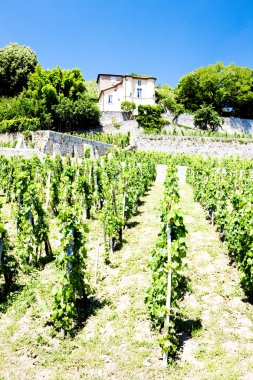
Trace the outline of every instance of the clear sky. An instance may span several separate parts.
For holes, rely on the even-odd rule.
[[[181,76],[199,67],[222,61],[226,64],[232,63],[253,68],[253,0],[113,0],[7,0],[0,2],[0,48],[11,42],[17,42],[22,45],[29,45],[36,53],[40,64],[45,68],[52,68],[58,65],[64,68],[80,67],[86,79],[93,79],[100,73],[126,74],[131,72],[156,76],[158,84],[176,85]]]

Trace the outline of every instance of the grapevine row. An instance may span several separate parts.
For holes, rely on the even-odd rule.
[[[207,212],[207,216],[216,224],[222,240],[226,241],[230,255],[237,264],[239,271],[242,284],[249,296],[253,297],[253,231],[252,227],[253,215],[253,160],[243,160],[231,158],[220,161],[213,159],[204,160],[199,158],[192,163],[188,178],[194,188],[195,200],[200,202]]]
[[[5,275],[6,289],[11,287],[16,272],[29,272],[34,267],[41,266],[41,259],[51,260],[55,257],[58,270],[58,279],[53,289],[54,303],[51,317],[55,325],[65,331],[72,330],[76,313],[75,301],[81,297],[84,301],[90,292],[86,263],[87,218],[99,218],[103,221],[106,249],[108,257],[113,252],[117,242],[122,242],[123,231],[129,219],[135,211],[140,199],[155,178],[155,165],[147,159],[139,163],[138,158],[129,155],[122,161],[120,155],[116,152],[111,152],[106,156],[95,160],[85,159],[78,163],[67,157],[64,161],[58,156],[54,159],[46,157],[43,163],[36,157],[29,160],[18,157],[8,159],[3,156],[0,157],[0,186],[5,202],[11,206],[11,217],[16,232],[12,237],[13,245],[8,244],[8,233],[2,223],[0,234],[1,272]],[[58,223],[60,234],[60,250],[52,252],[49,236],[50,223]]]
[[[179,313],[178,302],[181,294],[183,277],[183,270],[185,266],[186,246],[185,239],[187,232],[184,224],[182,215],[178,205],[179,197],[178,183],[176,174],[177,170],[175,166],[169,166],[164,186],[164,196],[161,207],[161,228],[155,249],[153,250],[150,262],[150,266],[152,273],[152,281],[145,301],[148,307],[152,328],[156,329],[160,334],[159,342],[163,352],[165,362],[176,354],[178,346],[178,339],[175,328],[175,324]]]

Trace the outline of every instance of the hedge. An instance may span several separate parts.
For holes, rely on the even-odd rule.
[[[16,118],[8,120],[4,120],[0,122],[0,132],[6,132],[8,133],[13,132],[34,131],[40,128],[40,120],[37,118],[31,118],[19,117],[21,118]]]

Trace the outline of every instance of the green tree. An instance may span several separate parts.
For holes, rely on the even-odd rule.
[[[14,96],[18,94],[27,86],[29,74],[34,72],[35,68],[38,63],[36,55],[29,46],[22,46],[16,43],[11,43],[6,46],[0,50],[0,96],[5,96],[10,97]]]
[[[202,104],[212,104],[217,111],[221,112],[222,107],[223,93],[223,76],[225,68],[222,63],[218,63],[215,65],[211,65],[207,67],[202,67],[182,77],[176,89],[176,100],[181,102],[184,106],[187,111],[193,112],[197,110]]]
[[[218,131],[218,129],[222,127],[223,121],[223,120],[211,105],[202,105],[199,110],[196,111],[194,117],[194,122],[195,126],[203,130],[207,130],[209,129],[212,131]]]
[[[86,89],[85,82],[80,69],[75,68],[71,70],[62,70],[59,66],[51,70],[45,70],[38,64],[33,73],[30,73],[26,88],[16,97],[5,99],[0,99],[0,122],[7,120],[9,121],[0,125],[2,129],[18,128],[23,130],[26,122],[31,127],[38,126],[39,129],[52,129],[64,132],[79,129],[87,129],[99,124],[100,111],[96,102],[90,96]]]
[[[226,72],[223,79],[223,104],[232,107],[234,116],[249,118],[253,118],[253,72],[250,68],[237,66],[231,64],[226,68]]]
[[[37,101],[41,106],[41,115],[45,120],[45,115],[50,115],[52,128],[63,132],[78,129],[88,129],[99,124],[100,111],[97,105],[89,95],[85,86],[85,82],[80,69],[62,70],[59,66],[51,70],[45,70],[38,65],[34,73],[30,75],[28,89],[23,94],[24,98]]]
[[[138,110],[138,114],[136,117],[137,123],[138,121],[139,126],[143,127],[146,133],[155,133],[160,132],[162,127],[166,122],[161,116],[163,109],[161,106],[143,105],[139,105]]]
[[[54,88],[54,90],[57,96],[63,96],[68,98],[72,100],[76,100],[86,93],[85,82],[80,69],[75,68],[71,70],[62,70],[59,66],[51,70],[45,70],[40,66],[38,65],[34,73],[30,75],[28,85],[27,96],[36,97],[34,98],[42,99],[44,98],[43,94],[48,92],[43,88],[49,85]]]
[[[39,127],[41,129],[47,129],[51,127],[53,122],[52,115],[48,112],[44,103],[38,99],[33,98],[29,98],[25,96],[21,93],[18,97],[10,98],[4,98],[0,100],[0,122],[4,120],[8,120],[20,118],[28,118],[32,119],[37,118],[40,120]]]
[[[156,102],[163,107],[164,111],[170,111],[174,112],[176,105],[175,95],[174,90],[168,85],[166,84],[162,86],[157,86],[155,92],[156,98]]]
[[[88,81],[86,79],[85,83],[85,86],[87,90],[88,94],[89,95],[91,99],[97,100],[98,98],[98,88],[96,80],[88,80]]]
[[[253,117],[253,72],[250,68],[237,66],[233,64],[226,66],[223,63],[219,62],[217,64],[204,67],[202,67],[192,72],[181,78],[180,82],[175,90],[177,103],[182,103],[187,111],[194,112],[200,108],[200,106],[205,104],[212,105],[219,115],[224,115],[224,109],[227,105],[232,108],[234,116],[245,118]]]
[[[96,104],[87,97],[85,98],[81,98],[75,101],[65,97],[61,97],[59,102],[53,109],[55,116],[55,120],[57,124],[60,131],[70,131],[78,129],[82,129],[86,130],[95,126],[99,123],[100,112]]]

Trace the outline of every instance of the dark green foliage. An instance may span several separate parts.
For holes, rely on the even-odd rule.
[[[209,129],[214,132],[218,131],[222,126],[223,122],[223,120],[214,109],[212,105],[201,105],[200,109],[195,112],[194,117],[194,123],[197,128],[204,130],[209,130]]]
[[[36,55],[28,46],[21,46],[16,43],[10,43],[10,44],[1,49],[0,50],[0,97],[3,96],[10,97],[18,95],[27,85],[28,79],[30,73],[34,72],[35,68],[38,63]]]
[[[222,116],[227,116],[226,107],[231,107],[232,109],[229,115],[244,118],[253,118],[253,72],[250,68],[237,66],[233,64],[226,66],[221,62],[218,62],[217,64],[199,68],[181,78],[179,84],[175,90],[177,103],[182,103],[187,111],[194,112],[198,110],[203,104],[212,105],[217,112]]]
[[[79,129],[87,130],[98,125],[99,118],[100,116],[100,112],[96,104],[86,97],[74,101],[70,99],[65,97],[61,97],[58,104],[53,107],[53,111],[55,122],[58,126],[58,130],[63,131],[71,131]]]
[[[58,280],[57,284],[53,289],[54,300],[53,311],[51,317],[56,327],[62,328],[66,331],[72,330],[74,326],[74,318],[76,314],[76,300],[79,298],[86,298],[90,291],[85,273],[86,267],[86,260],[87,254],[85,246],[85,226],[80,221],[75,210],[67,204],[62,204],[59,216],[61,239],[61,250],[56,259],[60,270],[60,277]]]
[[[16,119],[26,118],[28,129],[52,129],[63,132],[81,129],[86,130],[99,125],[100,112],[97,104],[89,95],[85,86],[85,82],[80,69],[64,70],[59,67],[51,70],[45,70],[39,65],[30,69],[29,81],[26,74],[25,87],[24,85],[17,91],[10,90],[9,94],[2,94],[11,97],[0,99],[0,122],[4,120],[12,120],[11,122],[3,123],[2,130],[11,131],[24,130],[25,124],[16,128]],[[1,72],[4,76],[4,64],[1,68],[1,52],[4,60],[6,60],[5,54],[0,49],[0,88],[1,86]],[[15,60],[15,64],[22,65],[17,69],[17,73],[24,76],[22,62]],[[7,52],[18,49],[15,43]],[[35,125],[34,120],[29,122],[27,119],[37,119],[40,121]],[[22,47],[26,56],[28,55],[26,47]],[[31,57],[31,65],[34,63]],[[16,82],[12,78],[11,83]]]
[[[44,108],[43,112],[50,115],[52,122],[52,128],[62,132],[80,129],[86,130],[99,124],[100,112],[97,105],[89,96],[86,91],[85,84],[81,71],[78,69],[62,70],[59,66],[52,70],[45,70],[38,66],[37,67],[35,73],[30,76],[28,86],[28,90],[24,93],[24,97],[34,99],[40,102]]]
[[[12,248],[10,244],[8,234],[2,223],[0,223],[0,274],[4,274],[5,286],[5,290],[7,293],[10,289],[14,281],[17,274],[18,263],[14,255],[13,256]]]
[[[175,116],[179,114],[180,104],[176,102],[174,90],[169,86],[165,84],[165,85],[156,87],[155,96],[156,94],[156,102],[163,107],[164,112],[170,111],[174,113],[176,115]],[[183,107],[181,104],[181,114],[183,111]]]
[[[39,125],[36,129],[49,129],[52,124],[52,115],[48,111],[44,103],[41,99],[30,98],[26,97],[26,91],[17,97],[11,98],[4,98],[0,100],[0,121],[7,120],[24,118],[28,119],[32,119],[36,118],[39,119]]]
[[[58,66],[51,70],[45,70],[40,66],[38,65],[35,71],[29,78],[27,97],[28,96],[39,99],[43,99],[48,108],[57,102],[57,96],[61,96],[66,97],[74,101],[80,98],[86,91],[85,82],[80,69],[75,68],[71,70],[66,70],[62,69]]]
[[[192,161],[188,179],[194,188],[195,200],[199,201],[206,209],[208,217],[214,212],[214,220],[221,235],[222,240],[227,242],[228,248],[231,255],[238,265],[242,284],[247,294],[253,299],[253,241],[252,220],[253,216],[252,179],[252,160],[228,159],[224,159],[220,162],[213,159],[204,160],[199,158]]]
[[[40,128],[40,120],[37,118],[31,118],[22,117],[8,120],[4,120],[0,122],[0,132],[6,132],[10,133],[13,132],[34,131]]]
[[[136,119],[139,125],[139,126],[143,127],[146,133],[155,133],[160,132],[162,127],[167,122],[161,117],[163,110],[164,109],[160,106],[143,105],[139,105],[138,110],[138,116],[136,116]]]

